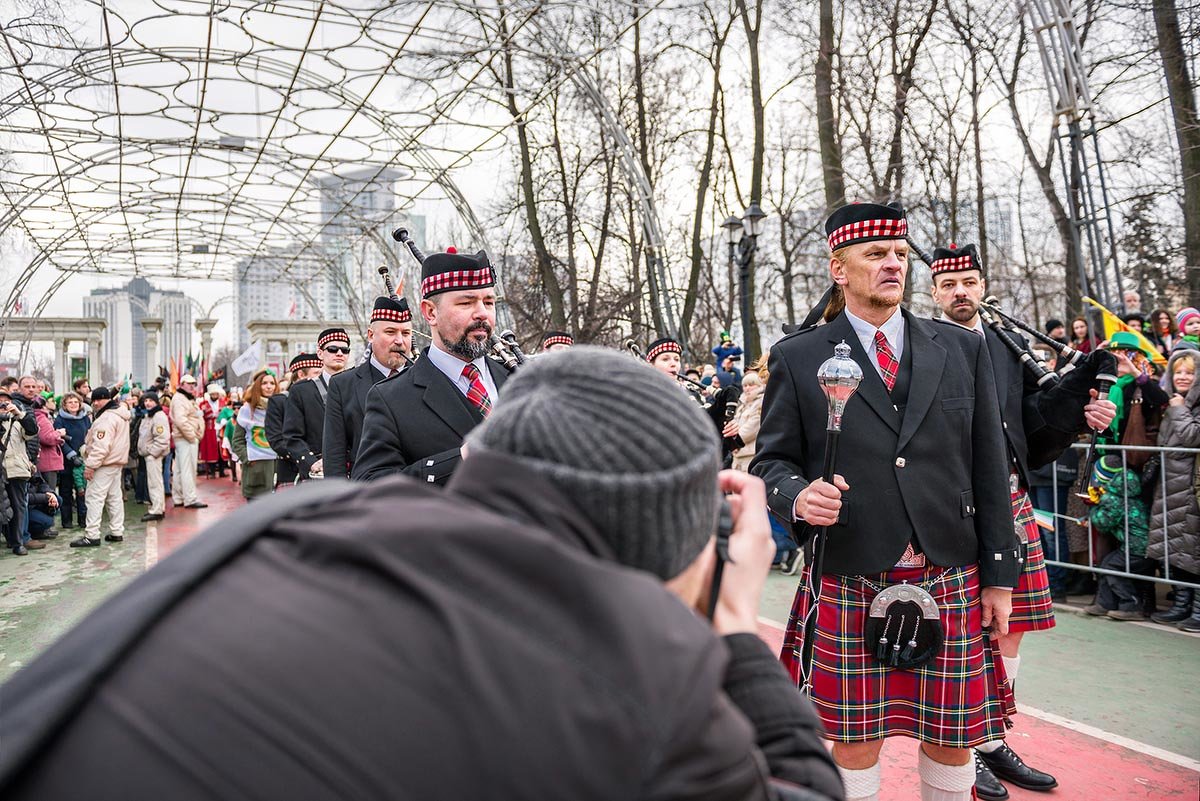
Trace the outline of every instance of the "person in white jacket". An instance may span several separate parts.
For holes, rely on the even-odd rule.
[[[190,508],[204,508],[208,505],[199,501],[196,480],[199,444],[204,431],[204,418],[196,403],[197,381],[192,375],[184,375],[171,403],[171,421],[175,446],[174,468],[179,478],[179,488],[182,498],[177,494],[172,495],[175,505]]]
[[[149,390],[142,395],[141,403],[146,415],[139,429],[137,450],[139,454],[145,459],[149,500],[149,509],[141,518],[142,523],[162,520],[165,513],[165,502],[163,474],[163,461],[170,448],[170,428],[167,416],[160,405],[157,391]]]
[[[100,533],[103,513],[108,510],[110,532],[103,539],[109,542],[122,542],[124,537],[124,504],[122,482],[122,472],[129,458],[130,446],[130,410],[123,404],[113,400],[109,388],[101,386],[93,390],[91,397],[94,419],[85,439],[84,450],[84,476],[88,483],[86,494],[87,515],[84,535],[70,543],[70,547],[97,547],[101,545]]]

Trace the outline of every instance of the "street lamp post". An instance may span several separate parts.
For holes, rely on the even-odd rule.
[[[745,211],[741,218],[731,215],[722,223],[729,252],[730,264],[738,266],[741,307],[741,317],[743,332],[743,348],[745,352],[745,363],[748,368],[757,355],[754,346],[756,338],[752,336],[752,293],[750,289],[750,278],[757,245],[757,238],[763,233],[766,215],[757,203],[752,203]]]

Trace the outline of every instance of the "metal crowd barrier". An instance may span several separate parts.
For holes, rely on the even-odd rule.
[[[1041,536],[1047,564],[1074,570],[1124,577],[1133,580],[1147,581],[1200,590],[1200,584],[1180,580],[1171,576],[1167,515],[1164,510],[1162,526],[1156,529],[1151,526],[1147,536],[1147,545],[1154,541],[1155,536],[1161,537],[1164,545],[1164,556],[1159,566],[1160,575],[1147,575],[1131,571],[1129,550],[1125,547],[1125,571],[1100,568],[1095,550],[1095,540],[1090,519],[1083,520],[1082,525],[1087,530],[1088,550],[1088,565],[1080,565],[1069,561],[1070,554],[1060,554],[1057,532],[1042,529]],[[1128,453],[1137,451],[1158,454],[1160,461],[1158,476],[1154,479],[1158,486],[1158,504],[1166,505],[1167,501],[1165,464],[1167,454],[1190,454],[1194,457],[1200,455],[1200,448],[1106,445],[1100,449],[1103,454],[1120,453],[1123,470],[1128,468]],[[1079,520],[1067,514],[1067,510],[1058,508],[1059,482],[1056,467],[1052,472],[1054,510],[1043,509],[1039,511],[1053,512],[1056,527],[1061,519],[1068,525],[1079,525]],[[1073,493],[1078,488],[1087,486],[1089,477],[1080,475],[1068,491]],[[1126,542],[1128,542],[1129,528],[1129,497],[1124,497]],[[1080,442],[1071,445],[1074,450],[1085,452],[1088,444]],[[1153,517],[1156,502],[1152,499],[1148,506],[1148,519]]]

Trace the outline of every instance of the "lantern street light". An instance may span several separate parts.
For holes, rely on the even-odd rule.
[[[766,215],[758,203],[752,203],[740,218],[732,215],[727,218],[720,226],[724,229],[730,264],[738,267],[741,301],[741,317],[743,332],[743,346],[745,353],[745,363],[748,367],[757,355],[753,346],[757,339],[751,335],[752,321],[752,300],[750,288],[750,276],[757,245],[757,238],[763,233]]]

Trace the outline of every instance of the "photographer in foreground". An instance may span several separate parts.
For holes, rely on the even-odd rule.
[[[467,437],[466,459],[444,492],[402,476],[365,484],[323,481],[248,506],[181,548],[70,632],[3,688],[0,794],[9,799],[67,797],[86,789],[89,799],[250,797],[466,799],[840,799],[842,788],[811,708],[755,632],[759,598],[774,551],[760,480],[719,469],[718,442],[710,421],[671,381],[619,352],[577,347],[541,356],[512,377],[490,417]],[[730,508],[729,556],[712,624],[703,619],[718,562],[716,536],[723,493]]]

